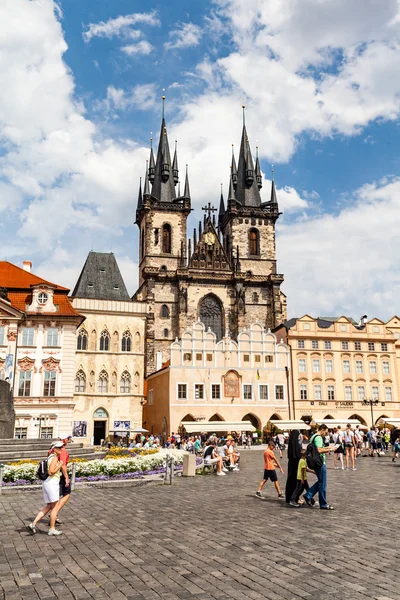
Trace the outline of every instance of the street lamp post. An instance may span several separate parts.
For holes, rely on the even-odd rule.
[[[377,406],[379,404],[379,400],[377,399],[372,398],[368,399],[364,398],[363,402],[362,400],[362,405],[365,406],[370,406],[371,414],[372,426],[374,426],[374,421],[373,406]]]

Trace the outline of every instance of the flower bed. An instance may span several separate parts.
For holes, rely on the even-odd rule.
[[[138,456],[118,458],[98,459],[76,463],[76,481],[92,481],[114,479],[120,479],[137,478],[152,474],[165,472],[165,461],[167,456],[174,459],[175,468],[181,468],[186,451],[172,450],[160,450],[155,453],[145,454],[143,453]],[[37,468],[37,463],[26,463],[6,466],[3,479],[5,485],[27,485],[35,483],[40,483],[36,476]],[[70,464],[68,470],[70,473],[72,468]]]

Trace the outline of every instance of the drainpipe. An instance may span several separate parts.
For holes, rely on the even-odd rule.
[[[291,420],[291,408],[290,391],[289,372],[288,366],[285,366],[286,376],[287,388],[288,408],[289,420]]]

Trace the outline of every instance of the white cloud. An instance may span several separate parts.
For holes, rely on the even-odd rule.
[[[137,13],[126,15],[122,15],[115,18],[111,18],[107,21],[102,21],[98,23],[90,23],[86,31],[83,32],[83,37],[85,42],[89,42],[93,37],[111,38],[115,36],[125,38],[136,39],[141,36],[141,32],[131,28],[135,25],[140,24],[151,26],[159,26],[160,22],[156,15],[155,10],[148,13]]]
[[[186,23],[179,23],[175,29],[169,33],[171,41],[165,43],[164,46],[166,50],[175,49],[186,48],[199,45],[202,35],[202,31],[200,27],[190,22]]]
[[[157,88],[156,84],[140,84],[129,90],[126,90],[112,86],[108,86],[107,91],[107,96],[104,100],[97,103],[97,108],[109,111],[117,110],[120,111],[135,108],[141,110],[147,110],[154,107]]]
[[[142,40],[138,42],[139,43],[126,45],[121,47],[122,51],[129,56],[142,55],[147,55],[151,53],[154,47],[146,40]]]

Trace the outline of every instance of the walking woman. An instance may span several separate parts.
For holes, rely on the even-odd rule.
[[[299,461],[301,457],[301,449],[302,449],[299,430],[296,429],[291,431],[288,444],[288,468],[286,485],[285,492],[285,501],[289,504],[292,496],[297,485],[297,473]]]
[[[60,495],[60,486],[61,470],[63,463],[59,458],[62,449],[64,444],[61,440],[53,446],[53,453],[48,458],[48,476],[43,482],[42,488],[45,505],[37,515],[33,522],[29,523],[27,526],[28,531],[33,535],[36,533],[36,525],[46,514],[50,512],[50,528],[47,535],[56,536],[63,534],[60,530],[56,530],[55,524],[58,512],[58,507]]]
[[[350,424],[348,424],[344,433],[344,439],[346,455],[346,470],[350,469],[349,468],[349,461],[351,461],[351,466],[352,470],[356,470],[355,465],[355,436]]]

